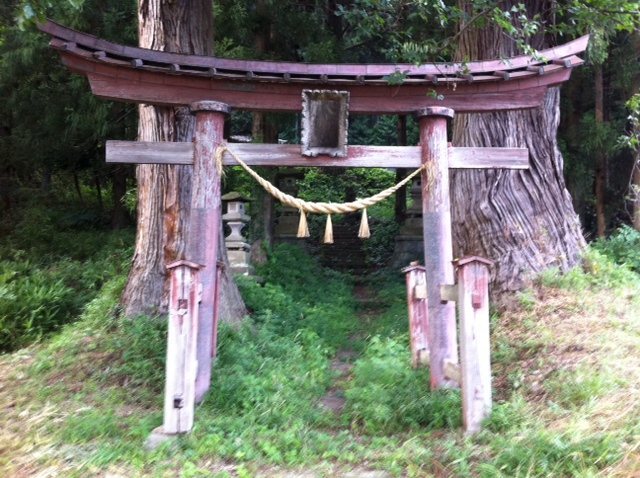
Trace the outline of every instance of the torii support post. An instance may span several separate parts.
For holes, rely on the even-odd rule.
[[[194,140],[194,157],[192,177],[192,189],[191,212],[187,250],[188,257],[204,266],[200,274],[200,281],[202,285],[202,299],[200,304],[197,355],[198,367],[195,390],[196,402],[201,402],[210,387],[214,320],[218,289],[216,283],[218,279],[217,266],[221,216],[221,177],[216,165],[215,154],[216,149],[223,141],[223,133],[225,117],[229,111],[229,107],[223,103],[212,101],[203,101],[191,104],[191,111],[196,117]]]
[[[197,346],[198,327],[199,275],[200,265],[183,260],[167,265],[170,275],[170,288],[166,370],[163,429],[164,434],[186,433],[191,430],[194,421],[195,387],[197,368],[196,352]]]
[[[479,432],[482,420],[490,414],[492,403],[490,349],[489,320],[489,304],[488,287],[490,279],[489,267],[493,264],[489,260],[473,256],[463,258],[454,262],[457,269],[457,302],[460,318],[460,352],[461,360],[460,375],[462,391],[463,417],[463,425],[465,432],[469,434]]]
[[[451,224],[447,130],[447,123],[454,115],[453,109],[442,107],[431,107],[419,110],[415,113],[419,120],[421,155],[422,164],[426,165],[422,175],[423,234],[426,270],[430,273],[427,282],[427,293],[430,327],[430,372],[432,389],[455,386],[455,383],[447,378],[444,371],[445,361],[458,362],[455,303],[441,300],[440,291],[440,284],[452,284],[454,277],[452,263],[453,258]]]
[[[426,271],[424,266],[420,266],[416,260],[408,267],[402,270],[406,275],[407,297],[412,365],[415,368],[429,364],[429,326],[428,305],[426,283]]]

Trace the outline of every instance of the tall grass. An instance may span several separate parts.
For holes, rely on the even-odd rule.
[[[496,402],[481,434],[465,438],[460,432],[460,399],[458,391],[430,392],[428,370],[410,368],[404,288],[400,275],[380,274],[369,283],[376,300],[360,310],[352,297],[353,279],[324,269],[301,249],[280,245],[270,252],[267,264],[258,271],[262,281],[244,277],[238,281],[252,316],[239,328],[222,327],[210,394],[197,410],[194,431],[152,452],[143,449],[144,438],[161,422],[166,327],[164,318],[140,317],[125,320],[118,315],[117,301],[125,279],[125,271],[117,268],[96,280],[97,270],[88,275],[96,286],[90,302],[39,346],[29,368],[21,368],[10,395],[31,398],[24,406],[3,408],[0,430],[25,425],[21,438],[11,440],[14,455],[30,457],[32,467],[64,467],[61,476],[92,476],[112,472],[125,476],[211,476],[228,472],[230,476],[268,476],[284,467],[301,476],[311,468],[316,475],[339,476],[354,468],[382,468],[394,476],[517,477],[544,477],[605,476],[637,450],[640,410],[633,394],[637,382],[638,316],[632,313],[640,304],[628,291],[640,278],[628,266],[616,264],[604,246],[588,253],[584,266],[566,275],[547,273],[538,288],[521,294],[519,307],[492,320]],[[349,373],[338,380],[330,365],[335,351],[344,347],[360,353]],[[320,400],[330,387],[342,387],[347,402],[341,416],[321,408]],[[15,470],[0,459],[0,471],[11,477]],[[61,263],[60,258],[37,264],[45,269]],[[41,410],[41,421],[32,420],[33,410]]]
[[[52,237],[49,241],[52,250],[47,252],[41,245],[28,250],[10,249],[7,244],[0,248],[0,353],[20,348],[39,340],[75,319],[85,305],[93,299],[105,283],[126,271],[131,253],[132,231],[123,232],[79,233],[72,236]],[[62,253],[58,241],[65,242],[66,252]]]

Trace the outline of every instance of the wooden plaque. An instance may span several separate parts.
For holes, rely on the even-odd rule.
[[[313,157],[320,155],[328,155],[332,157],[347,157],[348,112],[349,92],[332,90],[302,90],[302,131],[301,138],[303,155]]]

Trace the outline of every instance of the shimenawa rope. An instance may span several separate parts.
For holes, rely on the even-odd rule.
[[[292,196],[283,192],[267,180],[263,178],[249,166],[224,144],[216,149],[215,155],[217,171],[222,171],[223,157],[226,152],[252,177],[270,194],[283,204],[298,209],[301,214],[298,237],[308,237],[309,233],[305,213],[327,214],[328,218],[325,233],[325,243],[333,243],[330,215],[348,213],[363,210],[362,223],[360,228],[359,237],[366,238],[370,237],[366,212],[366,208],[371,206],[389,197],[406,184],[424,169],[424,165],[410,174],[397,184],[370,197],[346,203],[309,202]]]

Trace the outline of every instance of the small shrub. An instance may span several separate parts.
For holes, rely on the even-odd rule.
[[[0,265],[0,352],[16,349],[39,339],[44,335],[55,330],[68,321],[80,309],[76,293],[51,271],[34,266],[29,263],[15,264],[4,260]]]
[[[500,433],[516,428],[526,420],[526,402],[523,396],[519,394],[515,394],[508,402],[494,404],[490,415],[485,421],[483,425],[488,430],[493,432]]]
[[[301,329],[313,330],[327,345],[338,347],[343,345],[356,325],[355,314],[355,306],[351,293],[352,287],[344,275],[323,268],[301,248],[281,243],[272,251],[266,265],[261,268],[260,275],[266,280],[264,285],[258,284],[253,278],[239,277],[237,281],[246,305],[252,313],[253,320],[258,324],[267,326],[272,331],[280,335],[292,334]]]
[[[607,239],[599,239],[593,243],[592,248],[609,258],[617,264],[621,265],[625,265],[634,272],[640,273],[640,231],[637,231],[631,227],[626,225],[615,231],[617,232]]]
[[[616,264],[612,259],[595,249],[587,249],[583,257],[583,268],[577,267],[563,274],[556,269],[551,269],[546,271],[541,274],[540,279],[543,285],[579,291],[592,287],[607,288],[611,288],[631,286],[637,286],[640,282],[640,277],[623,264]]]
[[[113,278],[124,274],[129,266],[131,233],[104,234],[92,232],[88,234],[78,233],[73,239],[66,235],[65,255],[57,255],[52,252],[39,255],[33,252],[16,251],[6,252],[4,260],[0,260],[0,352],[13,350],[27,345],[59,329],[64,325],[78,319],[83,307],[97,295],[103,285]],[[89,258],[81,259],[72,256],[81,257],[90,250]],[[84,252],[82,244],[89,244]]]
[[[267,283],[263,285],[258,284],[253,277],[242,277],[235,278],[238,285],[245,303],[256,323],[268,323],[282,332],[290,332],[294,330],[298,324],[303,314],[303,307],[292,299],[290,295],[286,293],[283,287],[277,284]]]
[[[353,374],[354,378],[346,390],[347,406],[347,415],[353,425],[363,428],[366,432],[375,434],[395,432],[409,428],[425,427],[430,428],[457,427],[461,422],[461,405],[459,391],[444,390],[433,393],[429,391],[429,375],[425,369],[411,369],[409,352],[406,345],[395,339],[374,337],[369,344],[364,357],[356,362]]]
[[[267,283],[280,285],[295,301],[308,304],[323,303],[353,305],[353,299],[351,293],[352,282],[345,275],[335,271],[321,267],[315,257],[310,256],[305,250],[298,246],[287,244],[279,244],[270,253],[266,264],[258,270],[259,275],[263,277]]]
[[[116,329],[109,334],[110,344],[106,347],[119,355],[120,360],[113,365],[113,374],[125,378],[127,382],[136,385],[144,386],[159,393],[164,387],[165,375],[167,324],[166,317],[160,317],[138,316],[133,318],[119,318],[116,322]]]
[[[226,327],[221,330],[219,352],[212,387],[215,391],[209,404],[217,415],[221,413],[232,416],[242,416],[245,425],[279,427],[291,422],[312,420],[319,414],[314,402],[325,390],[330,378],[327,350],[314,332],[302,329],[289,336],[277,336],[267,327],[260,327],[256,330],[248,324],[238,331]]]

